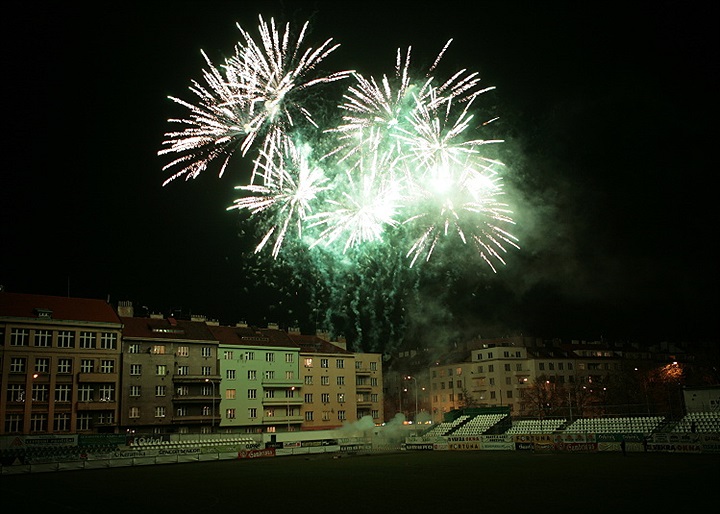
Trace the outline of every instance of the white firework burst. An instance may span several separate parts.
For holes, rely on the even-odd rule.
[[[314,203],[319,193],[328,187],[324,185],[328,180],[323,170],[310,164],[307,148],[300,148],[285,138],[272,155],[262,154],[259,160],[257,179],[261,183],[235,187],[236,189],[248,192],[253,195],[237,199],[228,209],[247,209],[253,216],[262,213],[265,217],[263,223],[269,227],[254,251],[259,253],[274,236],[272,255],[276,259],[290,228],[294,225],[297,237],[301,239],[304,220],[312,213]]]
[[[244,41],[238,42],[233,56],[220,68],[215,67],[205,55],[209,69],[203,72],[207,88],[194,82],[190,89],[200,99],[197,105],[172,97],[170,98],[191,111],[187,118],[169,120],[185,125],[184,130],[167,133],[160,155],[181,154],[163,169],[180,167],[165,183],[184,175],[192,179],[206,169],[211,161],[220,156],[226,157],[219,174],[224,172],[228,160],[237,149],[245,156],[258,136],[278,129],[285,130],[295,125],[296,114],[316,126],[309,111],[302,104],[303,97],[300,93],[311,87],[340,80],[350,75],[352,71],[343,71],[326,74],[313,74],[318,64],[340,46],[328,39],[317,48],[303,48],[308,22],[304,24],[297,38],[292,42],[289,22],[282,35],[277,29],[273,18],[268,25],[260,15],[259,22],[260,43],[256,42],[250,34],[238,25]]]

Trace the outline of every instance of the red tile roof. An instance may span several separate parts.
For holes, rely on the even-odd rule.
[[[299,345],[302,353],[319,353],[342,354],[350,354],[354,353],[335,345],[315,335],[310,335],[290,334],[289,336],[295,343]]]
[[[284,331],[276,329],[245,327],[213,326],[209,326],[209,328],[221,344],[234,345],[259,346],[298,347]]]
[[[202,341],[216,341],[216,338],[205,323],[198,321],[178,320],[174,318],[148,318],[122,317],[121,319],[124,325],[123,332],[123,337],[151,339],[164,339]]]
[[[83,298],[62,297],[16,293],[0,292],[0,316],[5,317],[40,319],[38,314],[39,310],[51,311],[51,319],[55,320],[112,323],[121,324],[120,319],[111,305],[104,300]]]

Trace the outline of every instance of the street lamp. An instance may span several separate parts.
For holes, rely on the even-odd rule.
[[[418,396],[417,381],[415,377],[411,376],[406,376],[405,379],[407,380],[411,380],[415,381],[414,387],[415,395],[415,422],[417,425],[418,409]]]
[[[214,431],[214,427],[215,405],[215,385],[214,381],[211,380],[206,378],[205,381],[206,383],[210,383],[212,387],[212,393],[211,424],[211,433],[215,432]]]

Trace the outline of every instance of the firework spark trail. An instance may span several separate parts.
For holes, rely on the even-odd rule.
[[[239,146],[244,157],[260,134],[272,134],[273,129],[285,130],[296,125],[293,116],[294,111],[316,126],[309,111],[303,106],[300,92],[317,85],[330,83],[348,77],[353,71],[342,71],[314,77],[310,76],[320,62],[338,48],[338,44],[332,45],[332,39],[327,40],[317,48],[301,49],[308,23],[304,24],[294,45],[290,45],[290,27],[288,23],[281,37],[272,18],[269,26],[260,15],[258,30],[261,36],[261,44],[257,43],[250,34],[238,25],[244,40],[236,45],[235,54],[219,69],[202,53],[210,69],[203,72],[207,89],[194,81],[190,89],[199,99],[197,106],[174,97],[169,98],[191,111],[187,118],[169,120],[186,126],[184,130],[166,133],[163,145],[167,147],[159,151],[159,155],[180,154],[177,158],[166,165],[163,170],[180,167],[164,184],[184,175],[186,179],[195,178],[208,167],[210,162],[221,156],[226,156],[220,171],[221,177],[230,158]]]
[[[255,249],[255,253],[260,252],[274,234],[275,243],[271,252],[276,259],[292,222],[296,224],[298,238],[302,238],[302,224],[312,211],[312,205],[319,193],[328,188],[323,185],[328,180],[321,169],[310,165],[306,151],[300,148],[285,138],[282,151],[273,152],[273,157],[262,154],[258,165],[261,171],[259,175],[263,177],[262,183],[235,187],[253,194],[236,200],[228,209],[246,209],[253,215],[270,210],[271,225]]]
[[[363,243],[380,240],[387,227],[395,227],[399,223],[395,220],[401,199],[397,181],[393,180],[393,175],[388,170],[394,165],[387,160],[388,154],[375,154],[369,157],[369,165],[361,158],[355,167],[347,170],[338,178],[346,182],[341,188],[336,185],[336,189],[343,189],[338,199],[327,199],[328,209],[308,218],[310,227],[324,227],[310,247],[320,244],[327,246],[331,245],[339,239],[344,239],[343,254],[350,248]],[[355,173],[359,169],[362,173]]]

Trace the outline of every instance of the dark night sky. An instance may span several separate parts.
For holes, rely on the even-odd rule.
[[[479,71],[486,84],[498,86],[493,98],[502,119],[497,126],[510,151],[507,163],[524,194],[517,216],[522,247],[491,280],[459,290],[456,301],[493,330],[519,330],[536,335],[580,338],[717,339],[714,302],[717,291],[715,245],[716,145],[711,128],[716,113],[718,36],[712,29],[709,3],[669,1],[619,3],[565,2],[455,2],[443,11],[420,8],[416,2],[173,2],[164,7],[128,2],[67,7],[58,3],[11,2],[5,24],[4,73],[6,120],[0,198],[0,282],[7,291],[131,300],[155,310],[182,308],[230,323],[241,319],[260,324],[283,320],[275,299],[240,292],[247,287],[236,263],[244,257],[236,215],[225,210],[235,197],[236,178],[229,173],[221,179],[210,170],[193,182],[176,181],[163,189],[163,160],[156,156],[170,117],[181,115],[167,95],[192,99],[187,89],[192,79],[201,79],[203,49],[219,64],[239,38],[236,21],[256,35],[257,14],[312,21],[314,44],[331,36],[342,45],[326,62],[336,69],[354,68],[366,74],[392,73],[396,48],[412,45],[416,62],[431,61],[449,38],[455,39],[443,62]]]

